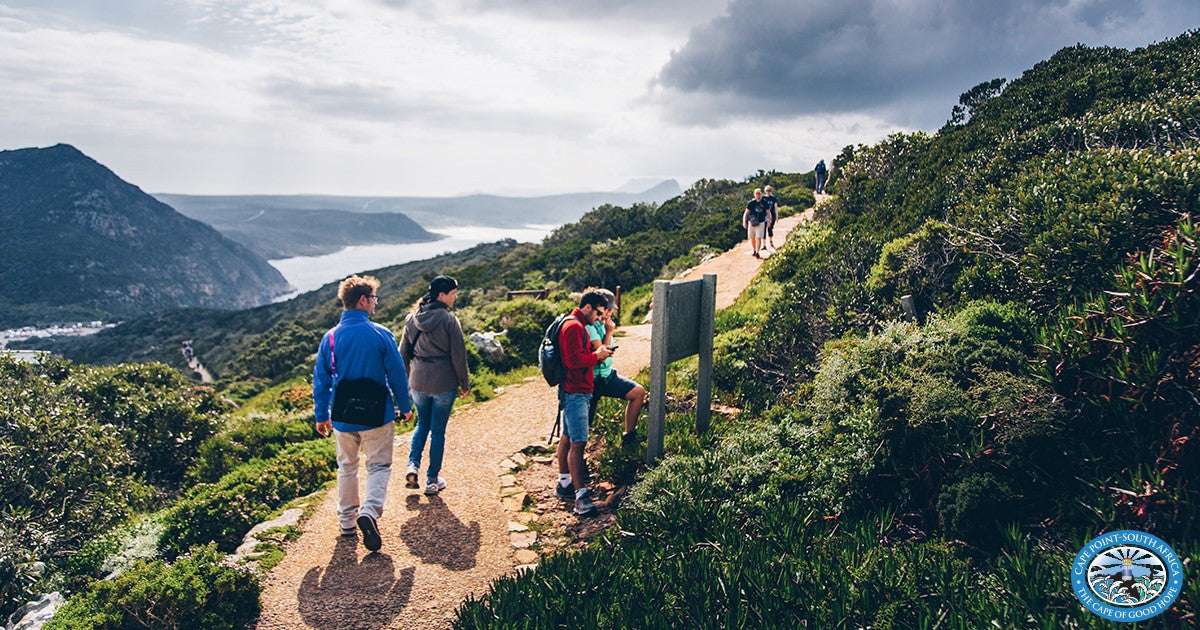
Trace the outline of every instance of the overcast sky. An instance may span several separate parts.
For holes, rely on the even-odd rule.
[[[209,194],[287,193],[453,195],[471,192],[556,192],[612,189],[635,177],[677,178],[684,187],[699,177],[740,179],[758,170],[807,171],[819,158],[831,159],[845,144],[872,143],[892,131],[939,128],[962,91],[993,77],[1013,78],[1062,47],[1078,43],[1138,48],[1200,26],[1198,0],[606,0],[0,0],[0,149],[71,143],[146,191]]]

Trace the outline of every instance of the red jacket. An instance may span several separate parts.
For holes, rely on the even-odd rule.
[[[566,371],[566,377],[563,386],[565,392],[575,394],[592,394],[594,387],[593,368],[598,362],[598,356],[589,350],[590,340],[585,327],[586,319],[578,308],[573,311],[572,317],[566,320],[560,330],[559,342]]]

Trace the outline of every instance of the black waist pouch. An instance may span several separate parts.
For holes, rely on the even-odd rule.
[[[379,427],[385,425],[385,409],[388,397],[388,391],[386,387],[369,378],[362,378],[339,382],[335,388],[331,413],[331,420],[371,427]]]

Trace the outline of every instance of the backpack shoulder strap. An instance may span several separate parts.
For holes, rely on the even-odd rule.
[[[336,357],[334,349],[335,348],[334,329],[329,330],[329,341],[331,364],[331,369],[334,380],[336,380],[337,375],[336,364]]]

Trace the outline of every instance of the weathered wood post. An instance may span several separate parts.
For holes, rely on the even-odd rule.
[[[698,386],[696,408],[696,431],[701,432],[707,431],[710,423],[713,338],[715,333],[715,304],[716,274],[705,274],[702,279],[675,283],[661,280],[654,283],[653,298],[653,318],[651,332],[651,369],[646,461],[652,465],[663,453],[663,438],[665,415],[666,372],[669,362],[699,354]]]

